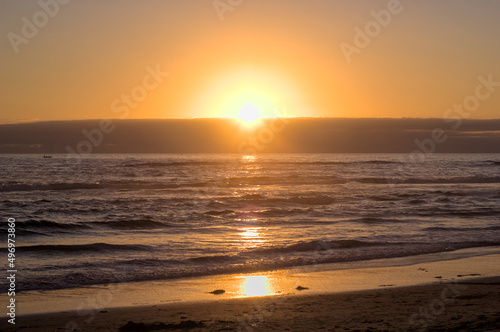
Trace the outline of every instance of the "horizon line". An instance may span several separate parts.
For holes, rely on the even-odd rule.
[[[117,118],[99,118],[77,119],[65,119],[43,120],[30,120],[15,122],[10,122],[8,121],[4,122],[0,119],[0,126],[5,125],[32,124],[40,123],[59,122],[97,121],[107,120],[118,121],[141,121],[148,120],[152,121],[185,120],[234,120],[238,121],[239,117],[170,117],[168,118],[129,118],[125,119]],[[339,117],[317,116],[288,116],[284,117],[274,116],[269,117],[260,117],[260,119],[273,119],[277,118],[298,119],[348,119],[352,120],[356,119],[365,120],[371,119],[376,120],[390,119],[395,120],[445,120],[441,117]],[[445,118],[448,120],[455,120],[459,119],[464,120],[478,120],[485,121],[500,120],[500,117],[496,118],[465,118],[456,117],[452,118]]]

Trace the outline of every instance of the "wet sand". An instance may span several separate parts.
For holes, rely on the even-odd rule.
[[[101,286],[46,292],[26,292],[17,296],[18,309],[15,326],[8,323],[5,317],[0,323],[0,331],[158,331],[181,330],[204,331],[322,331],[402,331],[495,331],[500,324],[500,271],[498,267],[499,254],[440,261],[430,261],[401,266],[365,267],[354,269],[328,270],[328,266],[319,265],[315,267],[270,272],[244,276],[236,275],[215,276],[190,280],[168,281]],[[221,295],[210,294],[217,289],[225,290]],[[366,262],[373,265],[378,262]]]
[[[500,329],[500,277],[494,278],[470,279],[456,283],[444,283],[438,284],[332,294],[304,296],[276,296],[226,300],[214,302],[168,304],[143,307],[116,308],[80,315],[74,312],[32,315],[18,318],[16,326],[18,331],[64,331],[65,326],[70,331],[143,331],[156,330],[160,331],[188,329],[194,331],[310,331],[314,330],[335,331],[401,331],[405,330],[454,331],[494,331]],[[2,321],[2,330],[7,327]],[[6,331],[15,331],[12,327]]]

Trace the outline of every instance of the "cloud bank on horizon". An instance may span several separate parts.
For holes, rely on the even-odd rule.
[[[231,119],[123,120],[91,120],[44,122],[0,125],[0,153],[64,153],[78,157],[95,153],[235,153],[250,154],[271,152],[278,153],[409,153],[416,152],[426,154],[435,153],[458,153],[465,152],[500,153],[500,120],[420,119],[367,119],[276,118],[264,120],[259,126],[248,128]]]

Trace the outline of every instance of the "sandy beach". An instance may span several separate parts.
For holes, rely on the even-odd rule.
[[[124,284],[115,294],[103,292],[106,287],[118,287],[113,285],[51,292],[29,292],[19,297],[19,308],[31,313],[17,315],[15,327],[4,319],[0,325],[0,330],[11,331],[157,331],[180,330],[205,331],[318,331],[494,331],[500,324],[500,278],[495,263],[500,258],[497,254],[440,261],[428,261],[404,266],[366,267],[356,269],[307,271],[301,270],[288,270],[246,277],[246,289],[241,289],[242,294],[238,294],[233,281],[243,279],[238,275],[216,276],[211,278],[153,283],[138,283]],[[107,306],[101,306],[99,301],[108,296],[112,297]],[[224,288],[224,294],[214,295],[207,291]],[[432,259],[434,255],[417,259]],[[66,310],[60,310],[62,303],[66,306]],[[266,296],[255,296],[264,291]],[[148,293],[150,302],[144,302]],[[391,260],[394,265],[399,260]],[[177,298],[185,297],[183,302]]]
[[[92,316],[81,316],[73,312],[69,313],[45,314],[20,317],[15,328],[8,327],[2,322],[2,329],[9,331],[64,331],[65,327],[72,331],[142,331],[186,329],[194,331],[309,331],[317,330],[332,331],[463,331],[494,331],[500,328],[500,277],[492,278],[472,279],[458,283],[450,283],[323,295],[301,296],[281,296],[226,300],[208,303],[180,304],[122,308],[103,310]]]

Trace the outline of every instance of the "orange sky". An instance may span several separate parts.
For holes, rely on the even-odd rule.
[[[399,5],[386,1],[333,1],[327,0],[293,1],[288,0],[244,1],[227,11],[218,13],[213,1],[119,1],[100,0],[76,1],[61,5],[62,0],[45,0],[53,18],[44,13],[38,2],[21,0],[0,3],[0,27],[4,37],[1,42],[0,122],[8,123],[38,120],[60,120],[106,118],[148,118],[236,116],[245,105],[252,104],[265,116],[273,116],[275,108],[291,116],[361,117],[441,117],[448,108],[474,94],[481,75],[500,82],[500,23],[498,16],[500,5],[497,1],[401,1]],[[500,87],[485,98],[469,116],[473,118],[498,118],[500,113]],[[367,23],[380,25],[369,43],[347,58],[343,51],[347,44],[356,48],[355,27],[365,30]],[[43,20],[33,36],[26,36],[25,22],[36,23],[33,16]],[[385,27],[375,21],[372,11],[381,14],[393,12]],[[133,95],[127,103],[125,95]]]

